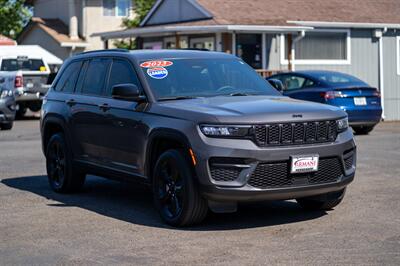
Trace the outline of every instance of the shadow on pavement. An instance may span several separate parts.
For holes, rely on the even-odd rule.
[[[6,179],[0,181],[5,185],[17,189],[34,193],[38,195],[57,202],[48,204],[47,206],[56,208],[73,207],[78,207],[109,217],[140,225],[170,229],[176,229],[164,224],[159,217],[153,206],[150,190],[146,187],[117,182],[93,176],[88,176],[83,192],[75,194],[58,194],[52,191],[48,185],[47,180],[47,176],[30,176]],[[280,202],[249,203],[239,206],[238,213],[228,214],[214,214],[210,212],[208,217],[202,224],[195,227],[184,228],[179,230],[203,231],[216,230],[233,230],[277,225],[290,223],[294,223],[318,218],[327,214],[323,211],[307,212],[301,209],[295,202],[287,201]]]

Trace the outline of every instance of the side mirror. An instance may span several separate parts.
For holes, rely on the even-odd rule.
[[[268,79],[267,81],[277,90],[282,93],[284,90],[284,86],[282,82],[280,80],[276,79]]]
[[[119,84],[112,87],[112,97],[116,99],[131,101],[141,101],[145,99],[144,96],[140,95],[140,91],[138,87],[134,84]]]

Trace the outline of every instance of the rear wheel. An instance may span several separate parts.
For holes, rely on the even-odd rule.
[[[353,131],[354,130],[356,135],[366,135],[368,134],[373,130],[374,126],[361,126],[359,127],[353,127]]]
[[[56,192],[63,193],[74,192],[78,190],[83,186],[85,179],[85,174],[78,169],[74,168],[72,164],[72,157],[65,140],[64,134],[58,133],[51,137],[49,141],[47,146],[46,157],[46,165],[49,183],[51,188]]]
[[[27,111],[27,108],[22,104],[18,104],[16,113],[16,117],[19,118],[23,118],[25,115]]]
[[[9,123],[0,124],[0,128],[3,130],[11,130],[13,126],[13,122],[9,122]]]
[[[31,102],[28,107],[32,112],[36,112],[40,111],[42,106],[42,102],[40,101],[34,101],[36,102]]]
[[[207,202],[200,194],[193,180],[193,174],[187,157],[181,150],[168,150],[159,157],[154,170],[153,181],[153,195],[155,205],[163,220],[167,223],[174,226],[186,226],[199,223],[206,217],[208,210]]]
[[[311,197],[302,198],[296,199],[296,200],[302,208],[309,210],[328,210],[332,209],[338,205],[340,204],[344,197],[345,193],[345,189],[338,191]]]

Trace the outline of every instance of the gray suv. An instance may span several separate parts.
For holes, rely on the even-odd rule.
[[[238,57],[222,53],[201,51],[176,50],[143,51],[106,50],[84,53],[70,58],[61,69],[43,102],[41,121],[42,140],[50,186],[53,190],[63,193],[75,191],[82,187],[87,173],[127,181],[136,181],[147,184],[152,188],[154,203],[164,221],[175,226],[183,226],[202,222],[210,208],[213,212],[235,212],[239,202],[295,199],[304,209],[329,210],[339,204],[343,198],[346,187],[354,178],[356,165],[356,148],[352,132],[348,126],[346,113],[336,107],[291,99],[283,96]]]

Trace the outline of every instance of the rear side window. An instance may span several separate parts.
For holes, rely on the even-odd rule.
[[[138,86],[140,89],[140,83],[137,76],[135,71],[131,65],[130,64],[130,63],[125,60],[114,59],[112,64],[109,81],[108,85],[109,91],[109,93],[111,93],[112,87],[119,84],[134,84]]]
[[[82,94],[95,95],[103,95],[104,85],[107,75],[111,59],[94,59],[90,61],[86,71],[86,73],[82,88],[81,90]]]
[[[20,57],[22,58],[12,59],[3,59],[1,63],[1,71],[16,71],[20,70],[27,71],[47,71],[43,61],[40,59],[31,59],[24,57]]]
[[[72,62],[72,63],[68,65],[57,83],[55,87],[55,90],[69,93],[73,92],[75,87],[76,81],[78,77],[82,62]]]

